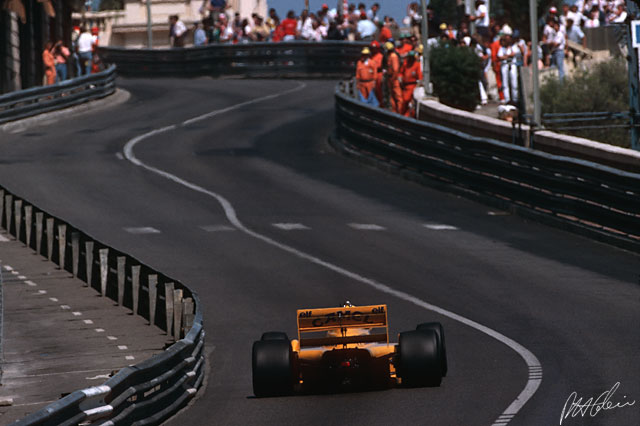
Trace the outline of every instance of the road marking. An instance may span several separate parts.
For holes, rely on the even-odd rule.
[[[11,240],[9,239],[3,235],[0,234],[0,242],[8,242]]]
[[[349,223],[348,226],[352,228],[357,230],[372,231],[381,231],[386,230],[386,228],[379,225],[373,224],[353,223]]]
[[[40,295],[44,294],[47,294],[47,291],[45,290],[39,290],[37,294],[42,294]]]
[[[132,234],[157,234],[161,232],[157,229],[152,227],[125,227],[124,230]]]
[[[18,279],[23,280],[23,281],[27,279],[27,277],[23,275],[19,275],[18,278]]]
[[[10,271],[12,275],[19,275],[19,272],[15,270],[11,270],[13,271]]]
[[[61,309],[66,310],[68,310],[72,308],[68,305],[60,305]]]
[[[77,311],[75,311],[71,313],[75,316],[82,316],[82,313]]]
[[[507,216],[511,214],[509,212],[501,211],[488,211],[487,214],[491,216]]]
[[[117,337],[109,335],[108,337],[107,335],[107,339],[109,340],[113,340],[111,341],[117,340]]]
[[[310,228],[300,223],[274,223],[271,225],[282,230],[288,231],[297,230],[309,230]]]
[[[84,323],[88,325],[94,324],[93,323],[93,321],[89,319],[87,319],[83,320]]]
[[[85,377],[85,380],[91,380],[104,379],[108,379],[110,378],[109,374],[100,374],[102,375],[97,375],[93,377]]]
[[[119,160],[124,160],[124,155],[123,157],[122,153],[118,152],[117,151],[116,156]]]
[[[223,232],[236,231],[236,229],[230,226],[226,225],[202,225],[204,226],[200,226],[200,228],[207,232]]]
[[[358,274],[287,245],[247,228],[238,218],[233,205],[225,198],[219,194],[165,171],[146,164],[135,157],[133,150],[138,143],[155,135],[175,129],[177,125],[172,125],[145,133],[129,140],[125,145],[123,152],[127,160],[136,165],[185,187],[215,199],[222,207],[229,222],[242,232],[265,243],[278,248],[297,257],[326,268],[346,277],[362,283],[385,294],[391,295],[422,308],[439,314],[475,329],[499,341],[518,353],[529,368],[536,367],[542,368],[540,362],[534,354],[522,345],[495,330],[453,312],[429,303],[407,293],[375,280]],[[540,385],[541,379],[533,378],[529,375],[525,387],[511,404],[504,410],[499,419],[506,418],[502,416],[515,416],[536,392]],[[304,88],[303,83],[298,88],[272,95],[258,98],[200,116],[182,123],[183,126],[206,118],[289,93]]]
[[[431,230],[458,230],[458,228],[454,226],[450,225],[442,224],[424,224],[423,226]]]
[[[58,299],[54,297],[50,297],[49,300],[53,302],[58,302]]]
[[[37,284],[30,280],[26,280],[25,283],[26,284],[30,286],[37,286]]]
[[[105,331],[104,329],[100,328],[96,328],[95,331],[99,333],[101,333]]]
[[[126,350],[129,348],[125,345],[119,345],[117,346],[119,350]]]
[[[12,267],[8,265],[4,265],[5,270],[10,271],[14,270],[13,269]]]
[[[126,358],[124,359],[129,360],[135,360],[135,357],[130,355],[124,357]]]

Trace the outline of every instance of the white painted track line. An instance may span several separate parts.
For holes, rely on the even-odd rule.
[[[178,125],[171,125],[142,134],[129,140],[125,145],[123,151],[125,158],[133,164],[185,187],[210,197],[218,201],[223,209],[229,222],[240,231],[250,236],[298,257],[371,287],[379,291],[454,320],[477,330],[503,343],[521,356],[529,369],[533,368],[537,371],[542,371],[541,364],[535,355],[525,347],[501,333],[465,317],[422,300],[416,297],[370,278],[363,276],[304,252],[247,228],[238,218],[235,209],[227,199],[216,193],[165,171],[146,164],[134,156],[133,149],[137,144],[153,136],[175,129]],[[525,387],[516,398],[503,412],[494,425],[505,425],[516,415],[535,393],[540,385],[542,378],[534,378],[529,375]],[[183,126],[217,115],[300,90],[307,85],[302,83],[295,88],[276,94],[258,98],[205,114],[183,122]]]
[[[124,230],[132,234],[157,234],[161,232],[161,231],[152,227],[125,227]]]
[[[309,230],[310,228],[300,223],[274,223],[271,225],[279,229],[287,231],[300,230]]]
[[[454,226],[450,225],[442,224],[424,224],[423,226],[428,229],[433,230],[458,230],[458,228]]]
[[[200,228],[207,232],[225,232],[236,231],[236,228],[232,227],[228,225],[202,225],[204,226],[200,226]]]
[[[356,230],[367,231],[382,231],[386,230],[386,228],[382,226],[376,224],[360,223],[349,223],[348,226]]]

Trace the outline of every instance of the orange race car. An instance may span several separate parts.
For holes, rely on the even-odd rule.
[[[285,332],[267,332],[253,344],[252,363],[254,394],[258,397],[287,395],[303,389],[386,388],[394,384],[409,386],[439,386],[447,371],[444,332],[441,324],[437,322],[422,323],[414,330],[400,333],[397,345],[389,342],[387,305],[354,306],[347,302],[341,308],[301,309],[297,311],[298,339],[290,340]]]

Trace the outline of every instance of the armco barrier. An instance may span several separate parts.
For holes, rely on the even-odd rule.
[[[336,90],[336,130],[332,138],[333,145],[343,152],[413,179],[442,182],[468,195],[553,225],[571,230],[640,253],[640,174],[627,172],[582,160],[550,154],[485,138],[476,137],[441,126],[403,117],[380,108],[372,108],[352,98],[349,83],[341,83]]]
[[[216,77],[231,76],[250,78],[345,78],[352,75],[361,50],[365,43],[357,43],[337,41],[326,41],[322,42],[297,42],[230,44],[213,44],[199,47],[168,49],[130,49],[110,47],[101,47],[98,52],[104,62],[117,65],[119,74],[124,76],[139,77],[183,77],[206,76]]]
[[[14,423],[16,425],[69,425],[97,423],[107,425],[151,425],[160,423],[181,408],[196,392],[204,379],[204,335],[202,313],[198,295],[182,284],[145,265],[128,255],[103,244],[69,224],[41,210],[0,187],[0,224],[12,235],[101,293],[149,320],[151,325],[159,326],[177,341],[163,352],[136,365],[124,368],[102,385],[77,391]]]
[[[98,73],[67,80],[57,84],[32,88],[0,95],[0,124],[72,106],[107,96],[115,92],[116,69],[113,65],[106,70]]]

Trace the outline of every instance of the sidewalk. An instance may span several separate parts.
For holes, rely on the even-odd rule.
[[[132,315],[130,310],[116,305],[111,299],[103,298],[94,290],[25,246],[6,233],[0,232],[0,255],[2,302],[3,314],[0,318],[2,360],[0,364],[2,371],[0,391],[0,424],[8,424],[76,390],[102,384],[117,370],[142,361],[162,351],[167,340],[165,333],[157,327],[150,327],[144,318]]]

